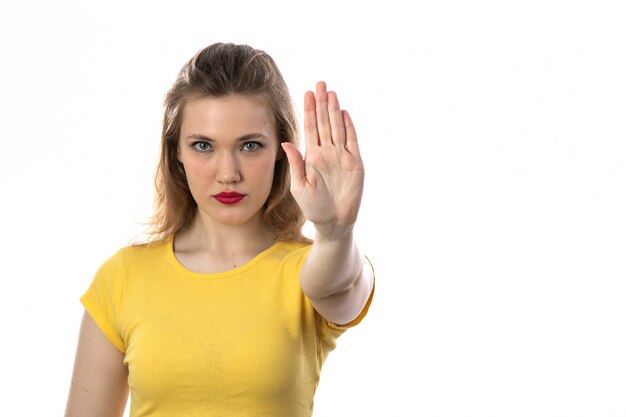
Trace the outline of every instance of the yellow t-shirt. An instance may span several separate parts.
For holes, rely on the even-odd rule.
[[[125,354],[124,364],[128,366],[131,397],[130,417],[185,416],[307,417],[312,415],[314,393],[318,384],[321,368],[329,352],[335,348],[337,338],[350,327],[359,323],[366,314],[373,297],[373,292],[361,314],[348,325],[338,326],[326,320],[316,311],[299,287],[299,271],[310,250],[311,245],[295,242],[279,241],[244,265],[226,272],[207,274],[192,272],[180,264],[174,255],[172,239],[149,246],[132,246],[121,249],[100,267],[89,289],[81,298],[81,302],[110,341]]]

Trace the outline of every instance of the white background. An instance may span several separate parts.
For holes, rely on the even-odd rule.
[[[368,318],[344,335],[325,365],[316,397],[315,416],[595,416],[626,416],[626,220],[626,24],[618,1],[434,1],[413,3],[390,0],[370,6],[358,1],[133,2],[95,1],[27,1],[0,9],[1,69],[0,228],[3,232],[0,304],[4,391],[0,414],[14,416],[63,415],[82,310],[79,300],[101,262],[140,233],[152,210],[152,184],[160,136],[162,99],[181,66],[200,48],[217,41],[246,43],[270,53],[280,66],[300,111],[303,93],[325,79],[356,122],[367,171],[365,194],[357,232],[360,244],[376,265],[377,292]]]

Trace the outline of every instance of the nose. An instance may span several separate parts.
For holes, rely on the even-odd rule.
[[[226,184],[232,183],[236,183],[241,181],[241,177],[239,167],[239,162],[235,156],[227,152],[222,152],[218,158],[217,165],[216,178],[218,182]]]

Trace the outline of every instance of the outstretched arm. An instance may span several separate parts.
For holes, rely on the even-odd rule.
[[[358,316],[368,299],[373,287],[373,273],[368,263],[360,253],[353,237],[353,230],[360,206],[364,181],[364,167],[360,154],[354,125],[347,111],[341,110],[336,93],[327,91],[325,82],[318,82],[315,94],[309,90],[305,95],[304,108],[304,119],[306,150],[304,159],[295,146],[289,143],[282,143],[290,164],[292,177],[291,191],[307,218],[314,224],[315,230],[314,244],[301,272],[300,280],[302,289],[317,311],[328,320],[337,324],[347,324]]]

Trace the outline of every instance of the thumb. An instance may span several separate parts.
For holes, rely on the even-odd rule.
[[[292,180],[292,188],[301,189],[304,184],[306,180],[305,169],[304,161],[302,155],[298,149],[292,144],[288,142],[282,142],[281,145],[286,154],[290,167],[291,176]]]

